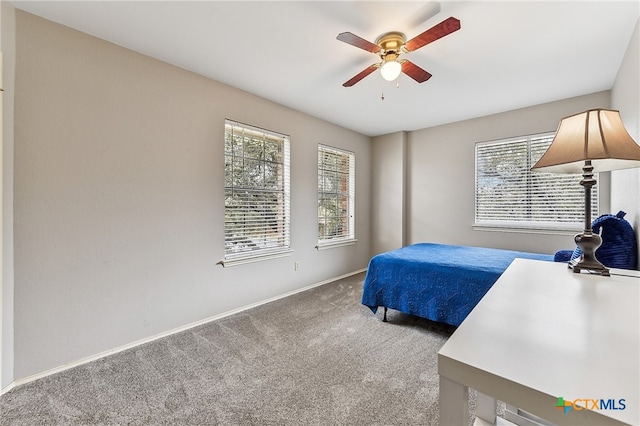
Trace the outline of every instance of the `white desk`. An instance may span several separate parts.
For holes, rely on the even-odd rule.
[[[468,388],[472,388],[559,425],[640,425],[640,277],[604,277],[573,273],[565,264],[521,259],[516,259],[439,351],[438,366],[440,377],[440,425],[468,425]],[[555,407],[559,396],[571,401],[580,399],[624,399],[626,408],[622,410],[569,410],[566,414]],[[492,399],[480,395],[477,416],[492,424],[495,420],[495,404]]]

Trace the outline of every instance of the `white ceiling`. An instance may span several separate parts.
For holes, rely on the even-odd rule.
[[[439,13],[425,21],[425,13],[435,5],[422,1],[251,1],[22,1],[11,2],[18,8],[167,62],[369,136],[419,129],[585,94],[611,89],[640,12],[639,1],[471,1],[465,2],[441,1]],[[460,30],[404,56],[434,76],[422,85],[402,74],[397,89],[394,82],[384,82],[377,71],[349,89],[341,84],[380,59],[375,55],[336,40],[337,33],[349,31],[372,42],[383,32],[401,31],[410,39],[451,15],[461,20]]]

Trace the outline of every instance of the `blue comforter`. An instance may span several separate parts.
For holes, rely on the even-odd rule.
[[[425,243],[421,243],[408,246],[374,256],[370,261],[363,288],[362,304],[368,306],[375,314],[378,307],[386,307],[435,321],[459,326],[466,317],[515,258],[522,258],[553,261],[553,255],[530,253],[498,249]]]

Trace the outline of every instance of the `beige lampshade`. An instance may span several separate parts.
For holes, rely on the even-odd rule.
[[[586,160],[591,160],[594,172],[599,172],[636,167],[640,167],[640,146],[634,141],[625,128],[618,110],[594,109],[563,118],[560,123],[553,140],[548,149],[532,169],[542,172],[561,173],[581,173]]]

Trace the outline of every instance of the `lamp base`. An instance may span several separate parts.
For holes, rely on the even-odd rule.
[[[582,254],[579,259],[575,259],[569,262],[568,267],[573,270],[574,273],[579,273],[583,271],[593,274],[604,276],[610,276],[609,269],[596,259],[595,254],[596,249],[601,245],[602,241],[601,237],[597,234],[594,234],[586,230],[581,234],[576,235],[574,239],[577,245],[581,248]]]

